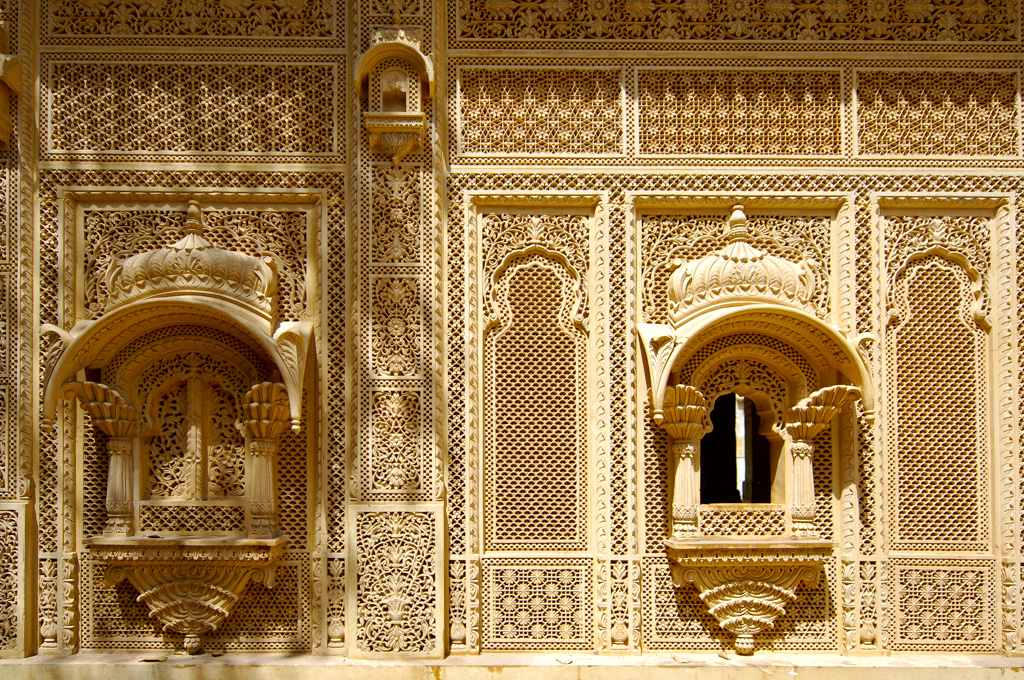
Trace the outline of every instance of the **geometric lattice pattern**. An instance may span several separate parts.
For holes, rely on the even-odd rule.
[[[893,619],[896,626],[893,648],[901,650],[966,652],[995,650],[996,620],[995,563],[989,560],[930,560],[893,559],[892,566],[896,611]]]
[[[583,549],[586,541],[586,476],[587,444],[582,407],[586,402],[585,371],[585,336],[566,315],[573,305],[564,297],[573,291],[565,268],[557,262],[536,254],[514,262],[499,281],[503,316],[512,323],[494,328],[487,336],[487,443],[485,459],[486,518],[489,549]]]
[[[857,115],[859,152],[866,155],[975,157],[996,156],[1017,156],[1021,153],[1020,116],[1017,100],[1017,73],[1010,71],[965,72],[961,71],[858,71],[857,76]]]
[[[121,63],[62,63],[51,64],[52,111],[47,148],[54,153],[82,152],[141,153],[199,153],[321,154],[334,152],[334,123],[329,113],[334,94],[335,73],[330,65],[276,65]],[[191,83],[205,83],[200,95],[195,94]],[[136,97],[125,99],[126,88],[138,93]]]
[[[924,260],[907,274],[900,290],[907,296],[908,318],[894,328],[887,369],[894,388],[889,418],[897,425],[889,460],[893,512],[893,546],[904,549],[981,549],[987,539],[989,510],[987,486],[988,452],[985,420],[988,413],[980,351],[986,337],[966,312],[970,292],[967,278],[960,266],[937,257]]]
[[[623,153],[624,113],[620,70],[598,70],[508,69],[489,68],[461,70],[458,138],[460,155],[518,155],[537,156],[551,154],[598,155]]]
[[[837,71],[722,71],[662,69],[645,69],[638,72],[639,153],[645,155],[672,154],[697,155],[701,154],[838,155],[842,150],[842,131],[840,75]]]
[[[484,649],[592,649],[592,624],[589,561],[571,560],[532,560],[528,562],[511,560],[485,560],[484,565],[484,593],[487,616],[483,645]]]

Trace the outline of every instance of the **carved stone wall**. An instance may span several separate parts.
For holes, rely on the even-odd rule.
[[[709,400],[734,391],[757,400],[776,444],[772,503],[698,504],[692,530],[771,572],[761,541],[795,541],[802,530],[823,542],[815,574],[751,644],[754,650],[839,654],[1024,654],[1024,237],[1024,127],[1019,4],[1005,0],[544,0],[278,0],[25,0],[0,7],[0,656],[177,649],[182,637],[163,629],[130,581],[109,579],[109,560],[89,541],[109,527],[114,439],[80,401],[59,397],[51,419],[45,390],[71,337],[118,306],[112,264],[180,243],[197,200],[205,247],[248,258],[248,272],[274,271],[272,326],[284,336],[309,323],[312,341],[260,344],[226,314],[218,324],[183,313],[136,336],[146,317],[130,307],[75,380],[102,381],[139,412],[131,518],[141,539],[241,540],[252,523],[252,439],[239,417],[247,391],[297,366],[311,367],[291,394],[301,405],[276,441],[274,505],[285,544],[269,580],[244,584],[229,615],[204,637],[205,651],[310,653],[393,660],[495,652],[716,652],[735,643],[693,583],[674,581],[666,541],[676,518],[681,446],[653,403],[637,328],[694,316],[685,356],[670,366],[673,385],[691,385]],[[847,383],[861,390],[822,430],[797,441],[784,418],[803,396]],[[673,298],[672,282],[741,240],[741,256],[701,280],[731,304]],[[154,293],[185,305],[208,281],[198,268]],[[236,283],[213,271],[216,304],[229,304]],[[808,300],[785,288],[775,271],[799,272]],[[809,488],[799,504],[797,466],[806,463]]]

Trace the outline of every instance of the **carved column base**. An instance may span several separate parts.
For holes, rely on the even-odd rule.
[[[701,599],[723,629],[736,636],[735,648],[738,654],[749,655],[754,652],[756,635],[774,627],[774,622],[797,597],[797,589],[802,581],[816,583],[826,560],[832,553],[832,543],[819,540],[774,540],[730,541],[699,539],[686,540],[668,539],[665,543],[670,560],[674,584],[681,587],[691,582],[697,586]]]
[[[261,582],[268,587],[274,587],[276,562],[283,552],[287,538],[282,536],[274,539],[169,539],[97,537],[85,540],[95,558],[107,564],[106,579],[110,585],[126,579],[140,592],[138,600],[147,603],[151,616],[161,621],[165,630],[184,635],[183,648],[190,654],[202,652],[202,638],[216,629],[230,615],[250,580]]]

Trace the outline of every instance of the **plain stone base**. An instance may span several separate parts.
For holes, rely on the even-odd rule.
[[[1007,658],[995,656],[903,655],[895,657],[847,657],[817,654],[797,655],[767,654],[724,658],[715,654],[655,654],[627,657],[569,654],[547,655],[489,654],[478,656],[454,656],[441,661],[383,662],[308,655],[248,654],[183,656],[155,654],[139,655],[111,654],[81,654],[70,657],[37,656],[26,659],[0,661],[1,680],[465,680],[676,680],[693,678],[703,680],[846,680],[981,680],[1012,679],[1024,680],[1024,658]]]

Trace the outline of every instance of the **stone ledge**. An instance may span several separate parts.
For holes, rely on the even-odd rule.
[[[901,680],[1024,680],[1024,659],[989,656],[902,655],[898,657],[843,657],[821,654],[760,654],[752,658],[722,657],[716,654],[654,654],[641,657],[624,657],[574,654],[542,655],[495,654],[450,657],[442,662],[427,660],[403,662],[364,661],[311,655],[260,654],[201,655],[197,656],[167,655],[163,661],[144,661],[165,655],[81,654],[70,657],[37,656],[25,659],[0,662],[0,676],[7,680],[85,680],[115,678],[122,680],[200,680],[269,680],[276,677],[296,680],[484,680],[492,678],[500,680],[672,680],[698,677],[702,680],[763,680],[767,677],[798,678],[805,680],[892,680],[896,672]]]

